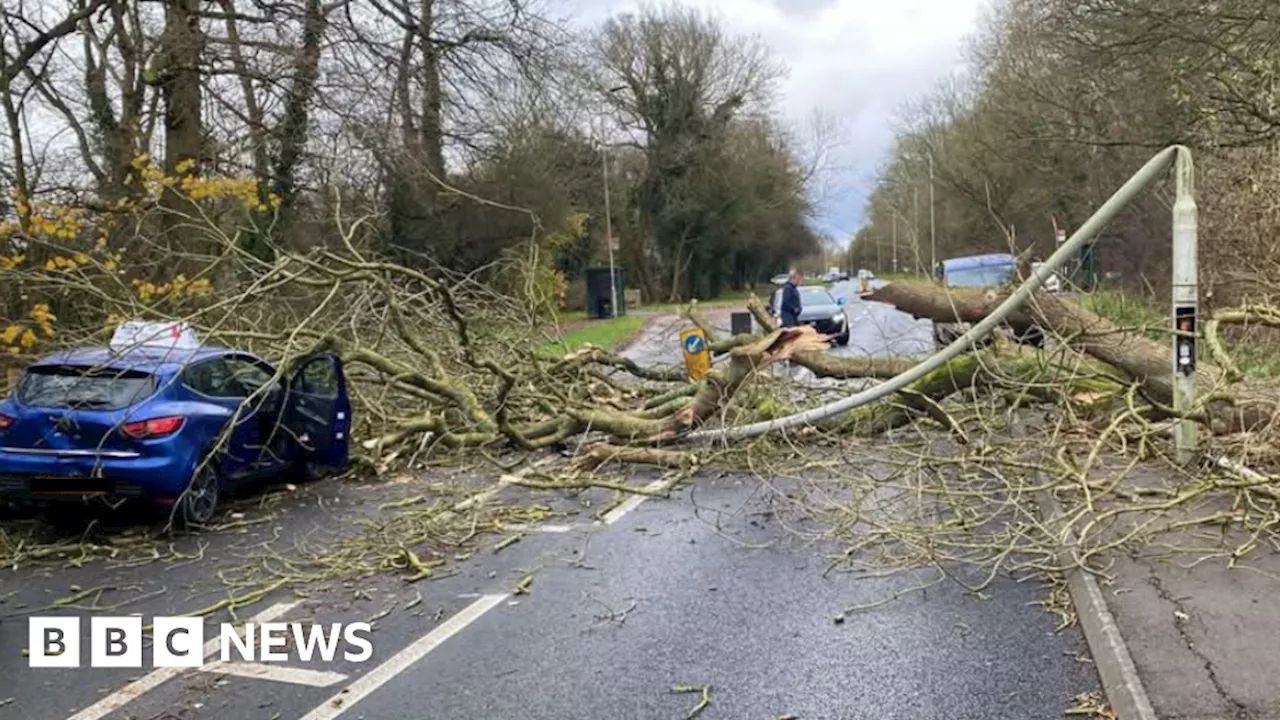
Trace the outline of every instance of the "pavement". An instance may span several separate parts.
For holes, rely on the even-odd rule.
[[[1280,687],[1274,671],[1280,663],[1280,613],[1274,600],[1280,592],[1280,553],[1264,528],[1255,533],[1236,524],[1229,526],[1205,520],[1219,513],[1240,512],[1236,497],[1210,497],[1164,515],[1160,522],[1178,530],[1156,534],[1148,543],[1107,556],[1093,604],[1114,623],[1116,652],[1094,650],[1106,689],[1118,710],[1122,703],[1132,708],[1121,720],[1280,720]],[[1128,470],[1123,483],[1149,487],[1178,487],[1174,474],[1147,464]],[[1085,627],[1091,646],[1106,644],[1104,636]],[[1092,604],[1082,591],[1076,599],[1077,606]],[[1259,509],[1267,523],[1274,510]],[[1119,672],[1126,655],[1131,671]],[[1124,524],[1116,532],[1127,532],[1132,525]]]

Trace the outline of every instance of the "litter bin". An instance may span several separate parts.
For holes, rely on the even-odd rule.
[[[751,314],[747,312],[736,312],[731,314],[731,335],[748,335],[752,333],[753,327]]]
[[[587,268],[586,273],[586,310],[589,317],[599,319],[615,317],[612,294],[616,282],[618,301],[617,316],[626,315],[626,305],[624,301],[625,283],[625,271],[616,267],[611,280],[610,270],[607,266],[600,268]]]

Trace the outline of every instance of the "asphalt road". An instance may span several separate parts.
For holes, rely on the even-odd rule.
[[[863,300],[857,295],[858,285],[855,280],[830,285],[832,296],[845,298],[847,315],[851,325],[850,340],[847,346],[833,346],[829,352],[839,356],[866,356],[881,357],[892,356],[925,357],[935,350],[931,321],[916,319],[886,304]],[[690,325],[674,315],[653,321],[626,351],[627,356],[644,365],[677,365],[683,363],[679,340],[679,332]],[[725,334],[729,332],[731,310],[721,308],[708,311],[709,321]],[[802,368],[791,369],[795,380],[812,381],[812,374]],[[878,287],[882,281],[872,281]]]
[[[491,539],[451,576],[410,584],[389,575],[313,589],[300,598],[283,591],[240,611],[240,621],[275,607],[280,621],[351,622],[377,617],[369,663],[324,662],[217,666],[157,678],[152,670],[28,669],[21,653],[26,641],[25,617],[8,615],[0,624],[0,715],[24,720],[206,718],[281,720],[443,718],[474,720],[593,718],[682,719],[709,693],[702,720],[757,718],[852,719],[1057,718],[1077,694],[1098,687],[1078,632],[1053,633],[1056,618],[1033,604],[1044,592],[1031,583],[1000,582],[980,598],[947,583],[865,611],[841,613],[852,606],[883,600],[919,581],[909,574],[874,579],[824,570],[834,548],[801,541],[777,503],[751,478],[707,475],[667,499],[631,500],[604,513],[606,497],[538,499],[566,513],[497,553]],[[145,590],[163,584],[170,593],[134,603],[118,612],[172,613],[208,604],[213,570],[246,561],[249,549],[267,543],[279,548],[349,526],[396,492],[361,490],[330,484],[291,493],[277,505],[279,523],[185,539],[179,549],[204,548],[202,562],[111,569],[100,563],[46,572],[10,572],[3,576],[1,613],[27,610],[66,594],[70,583]],[[525,577],[527,593],[513,594]]]
[[[795,534],[804,519],[787,515],[778,499],[795,490],[776,477],[769,492],[753,478],[706,471],[665,499],[617,496],[601,489],[571,494],[495,485],[498,478],[432,468],[419,477],[367,485],[333,480],[302,487],[279,487],[245,498],[221,530],[136,545],[141,530],[119,517],[93,528],[96,541],[120,548],[116,557],[80,558],[0,570],[0,720],[144,720],[179,719],[295,720],[441,718],[464,720],[636,718],[650,720],[686,718],[706,698],[699,719],[1057,719],[1079,693],[1097,691],[1098,681],[1077,628],[1053,633],[1057,618],[1034,604],[1046,594],[1033,583],[1001,581],[977,596],[947,582],[867,610],[845,610],[886,600],[920,582],[911,571],[879,578],[824,570],[841,548]],[[288,568],[299,553],[321,558],[351,555],[351,538],[368,538],[369,521],[467,497],[484,498],[460,516],[463,531],[416,551],[448,561],[428,579],[409,582],[396,570],[277,588],[230,613],[221,609],[207,617],[208,638],[220,622],[373,623],[373,657],[366,662],[334,661],[210,664],[198,670],[29,668],[25,653],[30,614],[76,616],[141,614],[148,624],[153,616],[191,612],[260,587],[236,584],[247,569]],[[850,297],[855,340],[845,352],[928,351],[929,325]],[[672,351],[669,328],[653,327],[631,351],[643,362]],[[30,529],[74,539],[25,517],[0,517],[0,543],[10,543]],[[657,481],[641,472],[625,478],[638,486]],[[391,510],[386,504],[421,497],[427,501]],[[385,533],[373,537],[385,547],[404,540]],[[512,517],[536,520],[526,529],[511,527]]]

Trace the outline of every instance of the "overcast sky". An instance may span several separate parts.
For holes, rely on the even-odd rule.
[[[892,143],[892,116],[903,103],[928,91],[941,78],[961,68],[963,40],[973,32],[988,0],[682,0],[685,4],[712,12],[732,31],[760,35],[791,69],[782,86],[781,109],[787,122],[801,130],[818,108],[839,124],[838,144],[820,197],[818,228],[844,242],[862,223],[864,203]],[[595,25],[613,13],[638,9],[637,0],[559,0],[583,26]]]

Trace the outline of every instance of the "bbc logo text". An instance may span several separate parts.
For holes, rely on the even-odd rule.
[[[269,622],[260,624],[246,623],[240,633],[232,623],[220,624],[217,637],[217,658],[222,661],[285,662],[291,660],[332,663],[339,657],[348,662],[364,662],[372,658],[371,625],[365,622],[328,624]],[[89,617],[88,667],[119,668],[143,668],[146,635],[141,616]],[[153,617],[149,651],[151,667],[201,667],[213,653],[204,640],[206,629],[202,617]],[[29,618],[29,666],[35,668],[81,668],[81,618],[65,616],[39,616]]]

